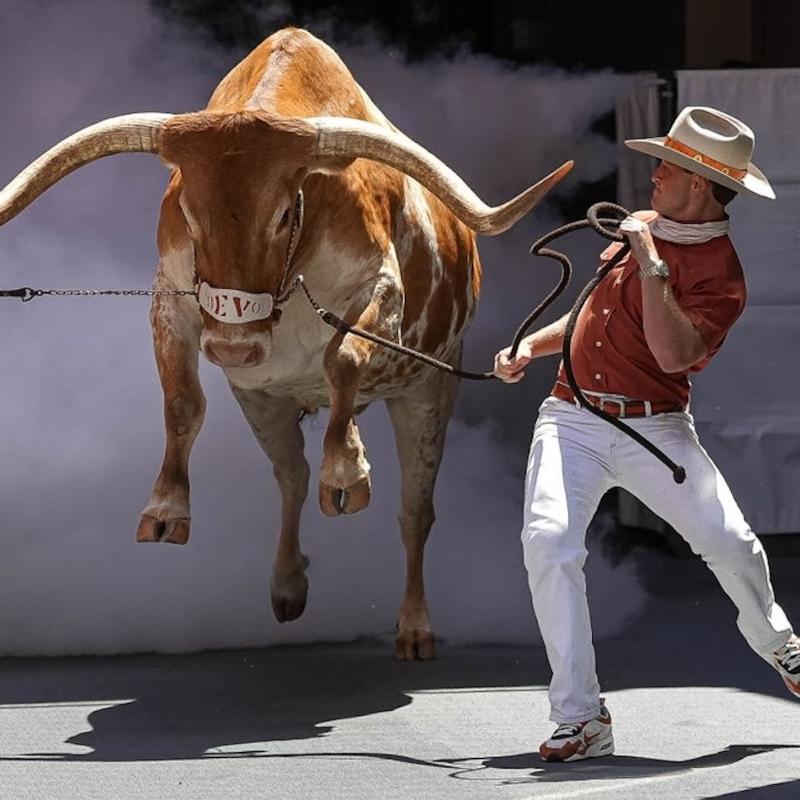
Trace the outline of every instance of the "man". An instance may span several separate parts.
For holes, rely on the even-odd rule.
[[[590,403],[624,420],[686,469],[686,482],[677,485],[649,451],[576,403],[562,365],[552,394],[543,402],[533,435],[527,474],[522,540],[533,603],[553,674],[549,692],[552,719],[559,727],[540,747],[540,755],[546,761],[569,761],[614,753],[611,719],[599,691],[584,580],[585,532],[603,494],[614,485],[628,489],[677,530],[705,561],[738,609],[737,625],[750,646],[780,673],[789,691],[800,699],[800,641],[774,599],[765,554],[713,462],[699,444],[689,412],[690,374],[707,366],[745,306],[746,289],[741,267],[729,237],[725,205],[740,191],[774,199],[774,194],[765,176],[750,162],[754,141],[753,132],[737,119],[711,108],[687,107],[678,116],[667,137],[627,141],[627,146],[662,160],[653,174],[652,212],[627,218],[619,225],[632,247],[628,257],[609,272],[587,301],[577,320],[570,353],[576,382]],[[534,358],[561,352],[567,316],[525,338],[513,360],[508,347],[495,356],[495,374],[509,384],[521,380],[524,366]]]

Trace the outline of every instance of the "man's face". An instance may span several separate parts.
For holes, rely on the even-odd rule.
[[[685,221],[692,196],[692,180],[695,176],[690,172],[670,162],[661,161],[651,177],[654,187],[651,197],[651,207],[663,216],[676,221]]]

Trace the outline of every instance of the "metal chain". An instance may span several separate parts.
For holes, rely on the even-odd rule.
[[[301,286],[302,286],[307,295],[308,293],[304,283],[303,275],[298,275],[284,294],[275,299],[275,305],[279,306],[285,303],[296,291]]]
[[[158,296],[196,295],[196,289],[187,290],[165,289],[139,290],[135,289],[125,290],[101,289],[34,289],[27,286],[20,289],[0,292],[0,296],[6,296],[17,297],[26,302],[34,298],[47,295],[54,296],[82,296],[86,297],[106,295],[123,296]]]
[[[144,296],[167,295],[192,295],[196,294],[196,290],[176,290],[168,289],[146,290],[140,290],[132,289],[128,290],[94,289],[56,289],[52,290],[35,290],[36,295],[77,296],[114,295],[119,296]]]
[[[283,289],[289,273],[292,259],[297,242],[298,235],[302,226],[304,211],[304,199],[303,192],[299,190],[295,202],[295,214],[286,255],[284,271],[276,294],[276,305],[281,303],[288,299],[297,287],[293,285],[286,294],[282,295]]]

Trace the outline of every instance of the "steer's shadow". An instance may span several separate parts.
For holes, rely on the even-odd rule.
[[[528,685],[546,674],[543,653],[529,649],[521,659],[517,650],[441,649],[439,658],[431,662],[401,663],[394,660],[390,643],[366,641],[345,645],[275,647],[259,650],[212,652],[181,656],[134,656],[113,658],[51,659],[7,659],[0,662],[0,705],[64,703],[109,699],[109,705],[87,715],[92,729],[69,737],[66,743],[91,748],[89,753],[68,752],[27,754],[27,758],[109,761],[164,760],[246,756],[265,742],[314,739],[332,731],[330,721],[391,711],[411,703],[410,690]],[[246,745],[240,752],[214,752],[216,748]]]

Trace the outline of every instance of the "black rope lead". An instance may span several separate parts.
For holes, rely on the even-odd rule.
[[[486,380],[497,379],[493,372],[473,372],[460,369],[433,357],[349,324],[333,312],[324,308],[314,300],[306,286],[302,275],[298,275],[293,283],[291,291],[299,285],[311,305],[323,321],[343,335],[352,334],[423,362],[440,370],[464,378],[474,380]]]
[[[33,297],[42,295],[41,290],[35,290],[29,287],[21,287],[21,288],[9,290],[0,290],[0,297],[5,297],[18,298],[25,302],[30,301]]]

